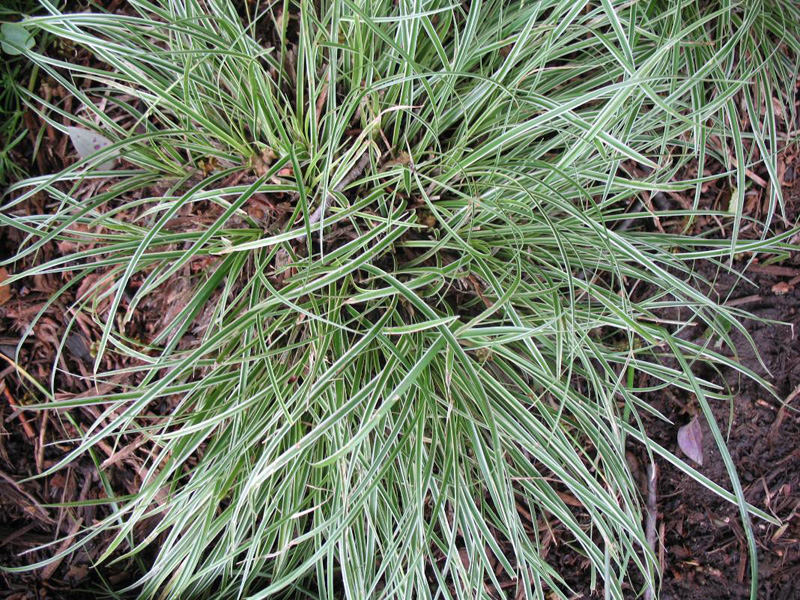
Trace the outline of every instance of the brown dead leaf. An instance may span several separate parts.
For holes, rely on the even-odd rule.
[[[271,165],[277,156],[271,149],[265,149],[260,155],[252,156],[249,162],[250,167],[258,177],[262,177],[268,172]]]
[[[50,487],[54,488],[61,489],[66,485],[66,480],[65,475],[61,472],[57,472],[51,477],[49,481]]]
[[[75,583],[82,581],[88,577],[89,570],[87,565],[76,565],[72,564],[68,569],[66,576],[69,580]]]
[[[703,449],[703,437],[701,423],[696,415],[688,424],[681,427],[678,431],[677,437],[679,446],[685,455],[702,467],[704,458]]]
[[[793,287],[789,283],[785,281],[780,282],[773,285],[771,289],[774,294],[779,295],[784,295],[792,291]]]

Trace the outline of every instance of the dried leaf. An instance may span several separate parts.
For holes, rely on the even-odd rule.
[[[8,278],[9,274],[6,268],[0,266],[0,305],[2,305],[8,301],[11,297],[11,289],[9,285],[3,285]]]
[[[79,333],[70,333],[66,339],[65,346],[73,358],[81,360],[87,364],[91,364],[94,357],[92,356],[89,344],[85,337]]]
[[[783,295],[787,294],[793,290],[793,286],[791,286],[789,282],[782,281],[772,286],[771,291],[776,295]]]
[[[89,573],[89,569],[87,565],[73,565],[75,564],[69,566],[66,576],[71,582],[76,583],[80,582],[86,579]]]
[[[262,151],[261,155],[255,155],[250,158],[249,165],[258,177],[262,177],[268,172],[271,165],[277,156],[274,151],[268,148]]]
[[[111,145],[112,141],[93,131],[77,127],[67,127],[68,134],[72,143],[80,157],[84,159]],[[111,170],[115,165],[116,159],[113,158],[98,165],[98,169],[103,170]],[[115,152],[114,156],[118,155]]]
[[[702,444],[703,438],[701,425],[696,415],[688,424],[681,427],[678,431],[677,439],[679,447],[686,456],[701,466],[703,465],[703,448]]]

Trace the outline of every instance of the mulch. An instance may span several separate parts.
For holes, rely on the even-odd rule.
[[[26,567],[69,548],[75,531],[108,515],[104,506],[51,507],[47,505],[103,499],[105,491],[90,456],[83,456],[64,469],[45,477],[26,479],[43,473],[70,448],[59,441],[79,435],[65,415],[54,411],[26,412],[19,407],[42,400],[18,379],[12,360],[41,382],[54,378],[61,399],[90,393],[91,351],[98,330],[80,317],[61,348],[75,291],[47,307],[48,298],[66,281],[49,274],[14,284],[8,294],[0,293],[0,359],[0,415],[0,566]],[[714,413],[728,440],[748,501],[779,518],[780,526],[753,520],[759,555],[759,598],[782,600],[800,599],[800,413],[800,253],[796,252],[769,263],[755,262],[747,272],[749,282],[738,281],[707,264],[698,264],[698,273],[715,283],[712,292],[728,304],[749,311],[755,318],[744,321],[755,341],[761,360],[739,333],[733,335],[739,361],[773,384],[775,395],[732,371],[701,373],[733,392],[732,404],[714,402]],[[660,463],[657,482],[657,519],[663,575],[662,596],[665,600],[743,598],[749,597],[747,550],[737,509],[667,464]],[[92,597],[87,590],[101,579],[116,589],[129,582],[137,565],[123,563],[91,569],[108,542],[101,537],[47,567],[19,573],[0,573],[0,597],[18,600]],[[24,116],[30,132],[28,144],[17,148],[19,163],[33,174],[55,172],[73,161],[67,141],[30,110]],[[662,445],[677,451],[677,430],[700,412],[693,396],[672,391],[647,398],[672,424],[650,418],[644,420],[648,433]],[[100,444],[98,458],[113,489],[136,491],[145,448],[135,439],[119,449]],[[800,212],[800,159],[796,146],[781,155],[778,168],[785,185],[786,219],[777,229],[796,223]],[[557,527],[549,559],[557,560],[577,590],[589,591],[584,561],[558,542]],[[180,290],[166,292],[161,306],[151,304],[132,323],[139,330],[127,332],[147,340]],[[768,194],[765,171],[756,169],[751,178],[745,213],[762,218]],[[725,482],[728,475],[704,422],[704,464],[697,469],[714,481]],[[701,205],[725,209],[731,191],[723,181],[704,189]],[[14,269],[22,269],[71,252],[69,245],[50,244]],[[0,239],[0,258],[12,257],[22,240],[19,234],[6,229]],[[32,163],[26,159],[41,127],[45,129],[42,148]],[[71,415],[79,423],[89,424],[100,414],[88,408]],[[33,197],[25,210],[44,215],[45,198]],[[58,95],[61,91],[43,78],[38,90],[45,96]],[[720,226],[710,218],[693,223],[695,233]],[[37,314],[45,311],[16,355],[17,345]],[[681,228],[684,223],[653,222],[653,230]],[[685,203],[686,198],[653,197],[653,203]],[[640,451],[632,448],[632,461],[645,464]],[[758,237],[760,230],[743,229],[742,237]],[[148,557],[144,554],[138,567],[145,569]],[[70,60],[89,60],[78,53]],[[126,365],[106,364],[110,370]]]
[[[732,275],[717,275],[715,289],[721,300],[748,310],[756,318],[744,320],[762,360],[739,332],[732,335],[740,363],[763,377],[774,386],[774,396],[752,380],[730,370],[702,374],[725,386],[733,396],[731,403],[713,402],[712,407],[740,476],[746,500],[782,521],[780,527],[754,518],[752,522],[759,556],[759,598],[779,600],[800,599],[800,412],[800,283],[800,252],[779,264],[756,267],[747,271],[753,285],[739,283],[729,295],[734,282]],[[664,568],[663,599],[668,600],[711,600],[749,597],[750,586],[747,550],[738,509],[670,466],[661,464],[658,486],[658,506]],[[650,419],[647,428],[654,440],[674,450],[678,426],[684,425],[700,412],[695,398],[671,392],[651,399],[652,405],[675,423],[675,427]],[[726,483],[728,474],[703,417],[703,465],[697,468],[712,481]],[[800,210],[800,179],[788,201],[794,223]],[[715,277],[708,265],[704,265],[707,277]]]

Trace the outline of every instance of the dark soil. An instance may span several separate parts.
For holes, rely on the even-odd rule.
[[[756,318],[744,320],[762,360],[741,334],[733,335],[739,361],[774,385],[773,393],[732,371],[701,374],[725,385],[733,395],[733,403],[712,402],[715,417],[725,433],[749,503],[779,518],[780,526],[753,519],[759,554],[759,598],[781,600],[800,598],[800,430],[800,311],[800,252],[776,264],[753,264],[746,273],[752,283],[736,282],[732,275],[720,274],[709,264],[700,265],[700,275],[712,281],[720,300],[748,311]],[[53,476],[18,484],[14,482],[38,473],[60,454],[59,448],[44,448],[39,440],[52,441],[70,429],[57,415],[24,416],[8,403],[22,390],[12,369],[0,367],[0,387],[9,390],[0,406],[0,564],[22,566],[45,558],[56,550],[24,554],[32,548],[73,532],[79,523],[90,523],[101,515],[100,508],[86,507],[66,511],[44,508],[40,504],[98,498],[104,495],[94,467],[88,457]],[[662,597],[666,600],[749,598],[748,554],[737,509],[662,461],[658,469],[658,525],[663,572]],[[0,575],[0,598],[84,598],[94,577],[89,565],[101,553],[103,544],[88,545],[50,570]],[[649,434],[662,445],[677,452],[677,429],[701,411],[692,396],[668,392],[649,399],[673,424],[653,419],[645,421]],[[14,299],[0,309],[0,320],[6,328],[0,343],[0,352],[13,356],[19,316],[37,309],[48,294],[48,282],[39,282],[30,288],[17,288]],[[44,379],[61,325],[47,320],[23,350],[27,368]],[[712,480],[724,484],[728,476],[703,417],[704,465],[698,469]],[[563,546],[553,552],[579,590],[589,583],[581,578],[583,561]],[[136,487],[135,463],[122,458],[106,471],[117,486]],[[68,345],[63,359],[72,373],[81,372],[83,340],[78,335]],[[787,196],[788,219],[794,223],[800,210],[800,177]],[[102,575],[116,587],[127,580],[125,567],[106,568]],[[13,250],[4,238],[2,251],[5,256]],[[81,384],[72,382],[77,394]]]
[[[755,263],[746,271],[751,284],[717,272],[708,264],[698,265],[699,274],[714,282],[714,292],[724,301],[751,313],[756,318],[744,320],[764,365],[741,334],[733,334],[738,360],[774,385],[773,393],[732,371],[702,374],[726,386],[733,394],[733,403],[713,402],[714,415],[727,438],[748,502],[780,519],[780,526],[753,519],[759,554],[759,599],[800,600],[800,400],[800,252],[768,264]],[[101,499],[105,493],[92,460],[87,455],[51,476],[18,483],[49,468],[66,450],[52,442],[77,436],[71,424],[61,414],[21,412],[16,406],[34,401],[8,361],[0,359],[0,565],[21,567],[43,560],[70,546],[57,541],[50,549],[30,552],[32,548],[58,540],[107,515],[104,508],[91,506],[63,509],[42,506],[53,503]],[[659,465],[657,493],[658,525],[663,576],[661,597],[665,600],[711,600],[749,597],[748,554],[737,509],[662,461]],[[50,567],[21,573],[0,573],[0,597],[18,600],[95,597],[86,588],[97,583],[97,573],[90,568],[105,548],[101,538]],[[11,359],[27,325],[62,283],[46,276],[13,286],[12,296],[0,303],[0,354]],[[24,345],[18,360],[36,380],[48,381],[66,322],[67,297],[50,307]],[[79,324],[68,337],[60,360],[56,386],[64,398],[92,391],[88,381],[65,373],[88,375],[91,361],[88,325]],[[691,395],[668,392],[647,399],[673,423],[646,419],[647,432],[662,445],[677,452],[677,430],[701,411]],[[108,463],[104,470],[115,489],[137,490],[139,465],[133,451],[128,456],[100,446],[99,460]],[[51,173],[63,168],[67,141],[45,127],[45,141],[34,165],[26,163],[24,147],[19,150],[19,163],[31,172]],[[796,224],[800,207],[800,161],[796,156],[781,162],[786,187],[787,223]],[[569,573],[578,590],[589,588],[584,562],[563,543],[547,557]],[[729,477],[704,420],[704,464],[698,470],[723,486]],[[103,568],[102,578],[118,589],[134,574],[135,565],[122,564]],[[21,238],[4,229],[0,238],[0,259],[12,256]],[[164,307],[150,307],[154,316],[140,322],[143,337],[176,298],[164,298]],[[33,142],[42,124],[32,111],[25,114]],[[39,261],[71,251],[54,245],[44,248]],[[89,424],[97,416],[87,410],[76,417]],[[759,207],[748,206],[746,210],[759,218]],[[42,212],[41,206],[31,206],[31,211]]]
[[[700,273],[716,283],[714,288],[721,300],[750,312],[756,318],[743,321],[762,360],[741,333],[733,335],[739,362],[773,384],[773,394],[756,382],[731,370],[715,375],[714,380],[727,386],[733,397],[732,403],[712,402],[713,413],[726,438],[748,502],[781,520],[781,527],[754,518],[752,523],[759,554],[759,598],[781,600],[800,599],[800,414],[800,290],[800,253],[796,252],[779,265],[753,265],[747,272],[752,284],[737,282],[729,275],[719,275],[706,263]],[[669,465],[661,463],[658,484],[658,511],[664,574],[662,597],[666,600],[749,598],[750,585],[747,548],[738,509]],[[674,422],[674,427],[654,419],[647,423],[650,436],[669,449],[677,449],[677,429],[701,412],[694,398],[669,393],[651,399],[653,405]],[[729,477],[702,414],[704,463],[698,470],[723,486]],[[800,180],[788,197],[789,218],[794,223],[800,210]]]

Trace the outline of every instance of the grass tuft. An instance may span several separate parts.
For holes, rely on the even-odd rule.
[[[289,1],[262,5],[221,0],[129,0],[125,11],[65,14],[47,0],[40,0],[46,15],[25,18],[24,27],[87,53],[88,61],[68,61],[31,48],[24,54],[72,99],[71,105],[21,90],[24,100],[65,136],[69,125],[96,130],[114,143],[55,174],[37,175],[8,187],[0,222],[26,235],[14,262],[31,261],[53,242],[72,249],[62,256],[36,262],[11,280],[47,273],[60,279],[70,304],[66,337],[79,324],[93,333],[95,395],[56,400],[60,370],[39,386],[43,409],[95,408],[97,421],[76,427],[77,438],[46,476],[88,452],[101,463],[101,444],[116,450],[138,439],[143,445],[135,495],[107,486],[108,517],[87,527],[68,552],[99,539],[108,540],[100,561],[155,555],[134,588],[143,597],[490,598],[510,579],[519,598],[570,597],[570,582],[542,549],[549,527],[587,561],[592,583],[610,599],[657,584],[658,560],[645,540],[641,497],[624,455],[634,442],[739,506],[750,550],[753,599],[758,575],[750,518],[773,519],[748,503],[710,407],[727,393],[692,367],[703,363],[757,378],[726,351],[744,313],[711,300],[695,270],[699,260],[730,270],[733,256],[784,249],[795,230],[771,236],[769,224],[783,214],[776,154],[795,119],[792,96],[800,52],[800,13],[792,2],[718,0],[707,2],[363,0]],[[707,479],[647,436],[641,417],[649,413],[648,396],[670,387],[694,394],[728,468],[730,491]],[[767,167],[770,207],[761,224],[744,212],[749,170],[761,163]],[[704,202],[703,187],[721,179],[731,181],[731,202],[720,210]],[[705,217],[721,224],[694,235],[692,224]],[[44,195],[46,212],[28,211],[29,200]],[[98,168],[118,153],[121,158],[111,172]],[[658,205],[657,198],[684,198],[682,205]],[[708,331],[699,341],[686,332]]]

